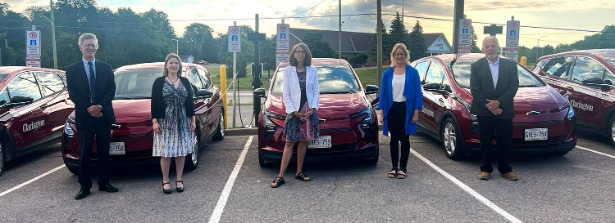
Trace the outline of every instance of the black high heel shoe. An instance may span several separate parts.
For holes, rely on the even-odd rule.
[[[172,189],[166,189],[165,190],[164,185],[169,184],[170,186],[170,182],[164,182],[162,183],[163,191],[165,194],[170,194],[172,193]]]
[[[183,187],[178,187],[176,186],[176,191],[179,192],[183,192],[185,188],[182,186]],[[176,184],[179,182],[181,182],[183,186],[183,181],[184,180],[178,180],[180,181],[176,181]]]

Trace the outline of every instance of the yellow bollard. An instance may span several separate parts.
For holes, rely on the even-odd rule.
[[[527,67],[527,57],[525,56],[521,56],[520,61],[519,60],[520,64],[521,64],[526,67]]]
[[[227,90],[226,83],[226,66],[224,65],[220,65],[220,89],[222,96],[223,109],[224,123],[224,128],[227,129],[228,129],[228,125],[227,106],[227,93],[226,88]]]

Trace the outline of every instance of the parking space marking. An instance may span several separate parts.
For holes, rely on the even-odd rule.
[[[234,183],[246,157],[249,147],[252,141],[254,136],[250,136],[247,141],[242,152],[239,157],[231,174],[222,192],[214,210],[209,220],[209,223],[217,223],[221,220],[221,216],[224,210],[227,201],[233,187]]]
[[[451,181],[456,185],[461,188],[468,193],[473,196],[484,204],[504,217],[511,222],[521,223],[522,221],[518,219],[495,204],[457,179],[456,178],[440,168],[429,160],[424,157],[417,152],[413,149],[411,149],[411,153],[427,164],[432,168]]]
[[[46,176],[56,171],[65,167],[65,165],[63,164],[59,166],[40,175],[23,183],[12,188],[1,193],[0,192],[0,197],[1,197],[29,184],[36,181],[41,178]]]
[[[612,155],[605,153],[597,151],[583,147],[577,145],[576,148],[588,151],[594,153],[605,156],[615,159],[615,156],[613,155]]]

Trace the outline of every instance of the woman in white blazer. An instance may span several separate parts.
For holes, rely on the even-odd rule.
[[[280,170],[278,175],[271,184],[271,188],[276,188],[285,183],[284,178],[284,174],[292,156],[294,144],[298,142],[297,159],[297,172],[295,178],[302,181],[309,181],[310,177],[303,172],[302,168],[307,148],[308,141],[319,136],[319,131],[318,124],[319,120],[317,111],[319,104],[319,92],[318,77],[316,69],[311,66],[312,55],[307,45],[300,43],[292,48],[289,56],[290,66],[286,67],[284,72],[283,87],[283,96],[285,108],[287,114],[285,124],[284,134],[286,141],[281,162]]]

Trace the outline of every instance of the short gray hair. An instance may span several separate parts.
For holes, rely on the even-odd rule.
[[[82,33],[84,34],[80,35],[78,42],[79,46],[81,46],[85,40],[89,40],[92,39],[96,41],[98,44],[98,40],[95,34],[91,33]]]

